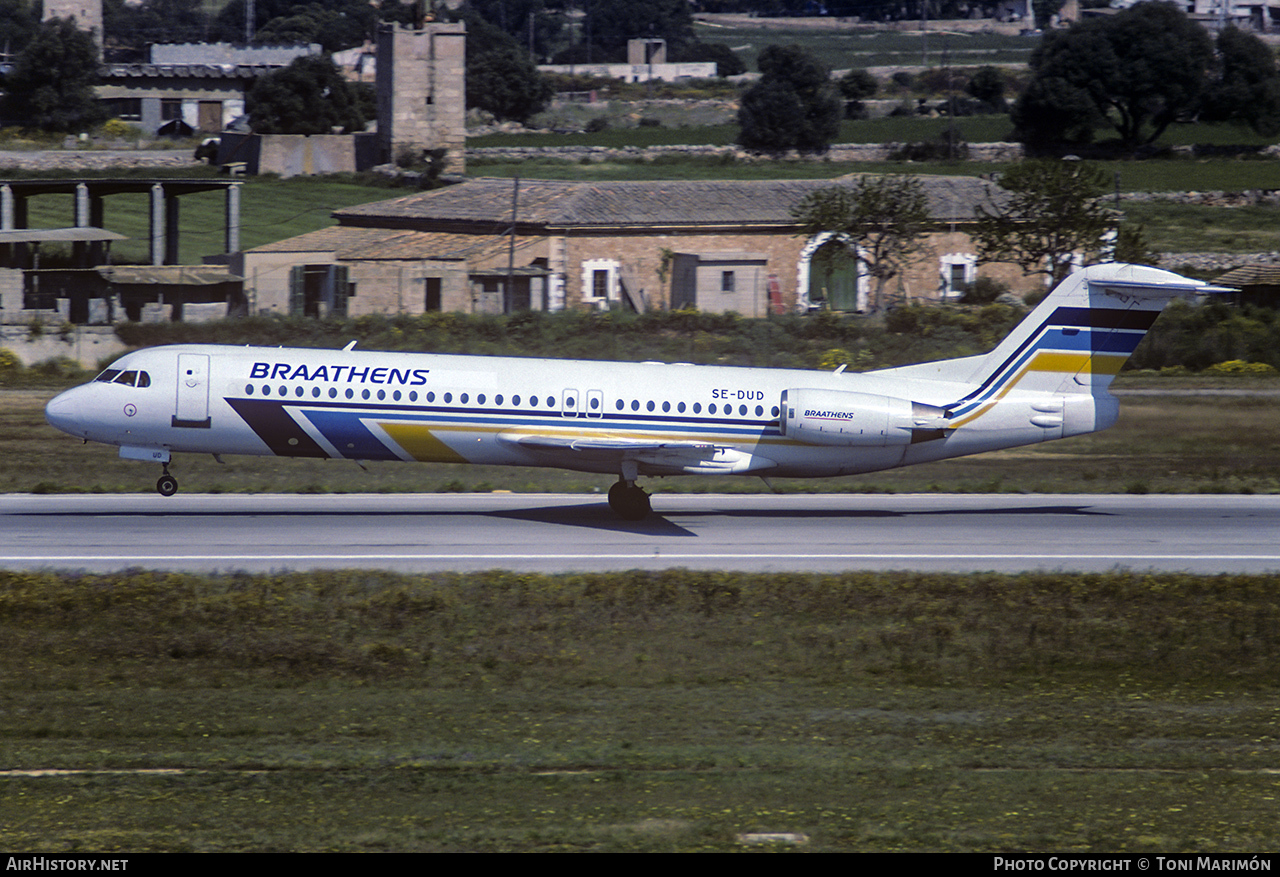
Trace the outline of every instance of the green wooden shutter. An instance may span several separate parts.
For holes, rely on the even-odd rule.
[[[290,267],[289,288],[289,314],[299,316],[305,314],[305,267],[300,265]]]

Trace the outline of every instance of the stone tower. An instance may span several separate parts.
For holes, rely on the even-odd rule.
[[[405,150],[418,154],[425,150],[441,148],[446,149],[446,169],[453,174],[465,171],[465,23],[428,22],[421,27],[403,27],[395,23],[381,23],[378,33],[376,86],[379,140],[384,160],[393,161]]]
[[[91,33],[101,52],[104,31],[103,26],[103,0],[43,0],[43,20],[47,21],[53,18],[74,18],[78,29]]]

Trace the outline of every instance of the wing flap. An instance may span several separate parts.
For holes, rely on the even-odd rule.
[[[561,434],[538,434],[503,432],[497,438],[532,452],[552,457],[573,468],[572,461],[621,464],[625,461],[635,463],[651,474],[674,473],[735,473],[773,467],[775,462],[758,456],[745,453],[731,447],[696,441],[662,441],[639,438]]]

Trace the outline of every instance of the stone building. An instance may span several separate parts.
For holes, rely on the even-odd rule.
[[[90,33],[100,48],[102,44],[104,32],[103,23],[103,0],[43,0],[42,20],[47,21],[55,18],[66,19],[74,19],[79,29]]]
[[[246,95],[257,78],[287,66],[297,57],[320,54],[321,46],[238,47],[223,43],[156,45],[150,48],[151,57],[149,63],[116,63],[103,66],[95,95],[113,117],[136,124],[150,135],[162,131],[177,134],[196,132],[210,134],[220,132],[245,113]]]
[[[376,83],[378,130],[384,160],[393,161],[405,151],[419,157],[423,151],[442,148],[446,151],[447,171],[462,174],[465,170],[465,51],[466,35],[464,23],[430,22],[418,28],[383,22],[379,26],[377,37],[377,64]]]
[[[829,235],[803,238],[790,209],[811,191],[838,184],[839,180],[749,181],[588,182],[481,178],[441,189],[336,211],[337,226],[248,250],[234,270],[244,277],[251,308],[258,312],[305,313],[418,313],[435,310],[500,313],[523,309],[556,310],[567,307],[658,309],[692,305],[705,312],[733,311],[749,317],[821,307],[850,311],[866,309],[869,284],[854,264],[817,258],[822,248],[844,246]],[[975,205],[991,198],[989,183],[970,177],[921,176],[935,224],[918,259],[888,290],[892,302],[951,299],[977,277],[977,260],[968,231]],[[983,273],[1012,284],[1023,280],[1014,266],[983,266]]]

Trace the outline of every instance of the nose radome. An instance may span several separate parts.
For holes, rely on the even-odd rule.
[[[62,431],[77,436],[82,436],[84,427],[80,417],[81,404],[79,400],[83,397],[81,386],[63,392],[48,402],[45,409],[46,420],[49,424]]]

